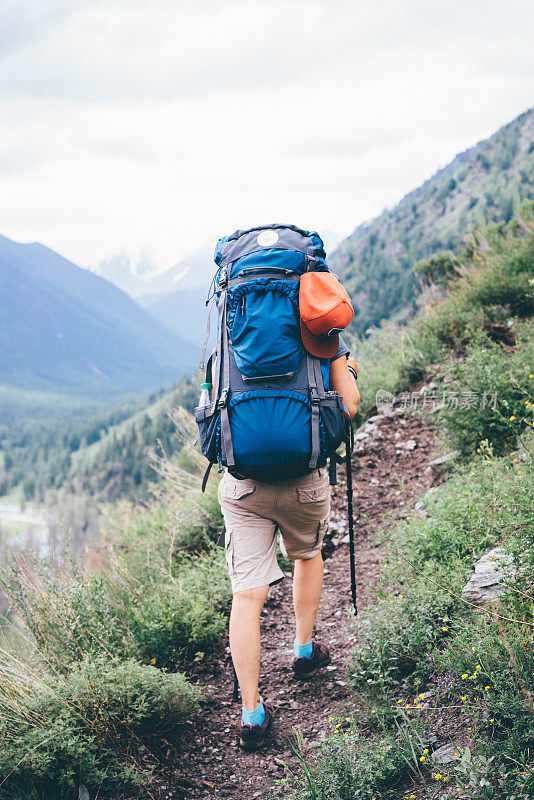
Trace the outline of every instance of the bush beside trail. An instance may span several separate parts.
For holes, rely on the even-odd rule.
[[[201,693],[182,674],[192,660],[210,652],[225,630],[230,594],[223,553],[212,542],[220,523],[215,481],[206,497],[190,490],[199,477],[188,478],[180,467],[167,464],[167,469],[179,482],[166,481],[153,508],[139,509],[125,503],[106,521],[106,534],[97,555],[85,563],[69,556],[60,567],[30,555],[11,556],[0,572],[0,585],[19,624],[5,628],[0,674],[0,800],[18,800],[24,798],[68,800],[81,784],[104,799],[121,787],[150,785],[165,760],[166,742],[178,742],[184,724],[197,710]]]
[[[385,348],[367,393],[368,404],[384,376],[390,391],[408,388],[409,381],[431,376],[439,399],[436,410],[444,448],[457,449],[460,456],[446,485],[423,498],[422,510],[387,533],[389,553],[375,605],[354,622],[359,642],[348,668],[360,712],[332,718],[331,727],[312,756],[296,731],[292,746],[301,762],[301,772],[281,782],[277,794],[293,800],[395,800],[430,798],[526,800],[534,795],[534,509],[532,491],[534,483],[534,326],[534,229],[531,204],[512,222],[478,234],[458,259],[465,266],[446,275],[447,294],[423,315],[395,346],[394,355]],[[497,542],[512,561],[504,580],[505,592],[483,613],[465,603],[461,591],[471,574],[473,562]],[[476,403],[447,405],[444,397],[465,392],[476,396]],[[371,335],[364,354],[371,352],[373,336],[383,343],[395,340],[390,326]],[[495,401],[479,407],[484,394]]]

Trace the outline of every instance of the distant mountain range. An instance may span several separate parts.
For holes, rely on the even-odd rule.
[[[140,391],[175,382],[183,371],[195,367],[198,351],[190,342],[167,329],[112,283],[74,264],[41,244],[20,244],[0,236],[0,385],[36,390],[67,392],[75,395],[110,396]]]
[[[329,258],[329,265],[341,278],[359,311],[350,328],[360,334],[381,320],[406,310],[413,304],[416,283],[412,268],[415,262],[440,250],[457,248],[474,224],[511,219],[515,206],[526,199],[534,199],[534,109],[530,109],[499,130],[490,138],[456,156],[453,161],[418,188],[408,194],[392,209],[385,211],[373,221],[358,226],[350,237],[344,240]]]
[[[204,246],[167,268],[162,268],[163,259],[146,250],[139,252],[123,252],[101,261],[91,269],[97,274],[111,281],[137,300],[141,306],[168,328],[198,346],[203,340],[207,317],[205,302],[210,284],[216,269],[213,259],[215,242]],[[322,232],[327,248],[333,249],[343,238],[328,230]]]

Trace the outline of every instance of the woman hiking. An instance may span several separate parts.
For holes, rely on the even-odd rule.
[[[284,578],[276,558],[276,536],[280,531],[282,552],[294,563],[293,586],[295,629],[292,670],[297,680],[311,680],[330,660],[328,647],[312,638],[323,585],[322,541],[327,530],[330,511],[329,456],[334,458],[348,420],[356,415],[360,398],[356,383],[357,366],[340,334],[354,316],[348,295],[327,266],[321,237],[295,227],[275,225],[241,231],[219,241],[215,260],[219,265],[216,286],[219,321],[218,344],[208,368],[206,387],[213,388],[212,399],[195,411],[204,454],[226,468],[217,492],[225,523],[226,559],[233,595],[230,623],[230,648],[243,702],[239,731],[240,745],[253,751],[266,742],[273,716],[259,695],[260,655],[260,615],[270,587]]]

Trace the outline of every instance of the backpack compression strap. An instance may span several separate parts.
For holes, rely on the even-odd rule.
[[[221,414],[220,418],[221,422],[221,443],[222,453],[228,467],[234,466],[235,462],[231,431],[228,412],[228,398],[230,387],[229,360],[228,334],[226,313],[227,303],[227,292],[224,288],[220,298],[219,337],[220,344],[219,353],[219,371],[222,377],[221,386],[221,390],[218,396],[218,404]]]

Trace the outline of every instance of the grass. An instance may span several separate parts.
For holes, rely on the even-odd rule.
[[[166,476],[155,505],[143,509],[124,502],[105,521],[102,542],[92,558],[83,562],[68,553],[61,566],[27,553],[9,556],[0,569],[0,587],[9,599],[12,612],[5,620],[0,667],[0,800],[26,798],[67,800],[83,784],[92,796],[109,797],[124,787],[148,787],[164,766],[169,743],[177,743],[185,722],[198,708],[199,694],[183,674],[193,660],[208,654],[225,631],[231,593],[223,553],[212,543],[220,524],[220,510],[216,501],[216,480],[204,497],[196,490],[198,457],[190,452],[185,469],[160,458],[156,467]]]
[[[425,518],[414,515],[381,536],[387,541],[388,553],[375,603],[355,621],[358,644],[348,665],[358,711],[336,717],[312,757],[297,734],[292,745],[300,761],[301,771],[279,783],[278,792],[289,800],[396,800],[430,798],[524,800],[534,795],[534,499],[534,435],[533,431],[534,333],[532,322],[534,287],[534,242],[531,206],[519,220],[476,236],[464,254],[459,277],[450,282],[447,296],[428,310],[402,338],[383,348],[362,397],[370,404],[376,384],[395,392],[406,383],[431,375],[441,393],[496,393],[494,405],[442,405],[438,412],[443,447],[459,449],[462,457],[445,486],[423,497]],[[461,596],[475,560],[497,543],[509,554],[515,571],[506,574],[503,594],[485,612],[475,611]],[[433,754],[441,745],[452,745],[453,759],[445,765],[435,761]],[[387,343],[391,330],[373,333],[361,356],[368,360],[373,335]]]

